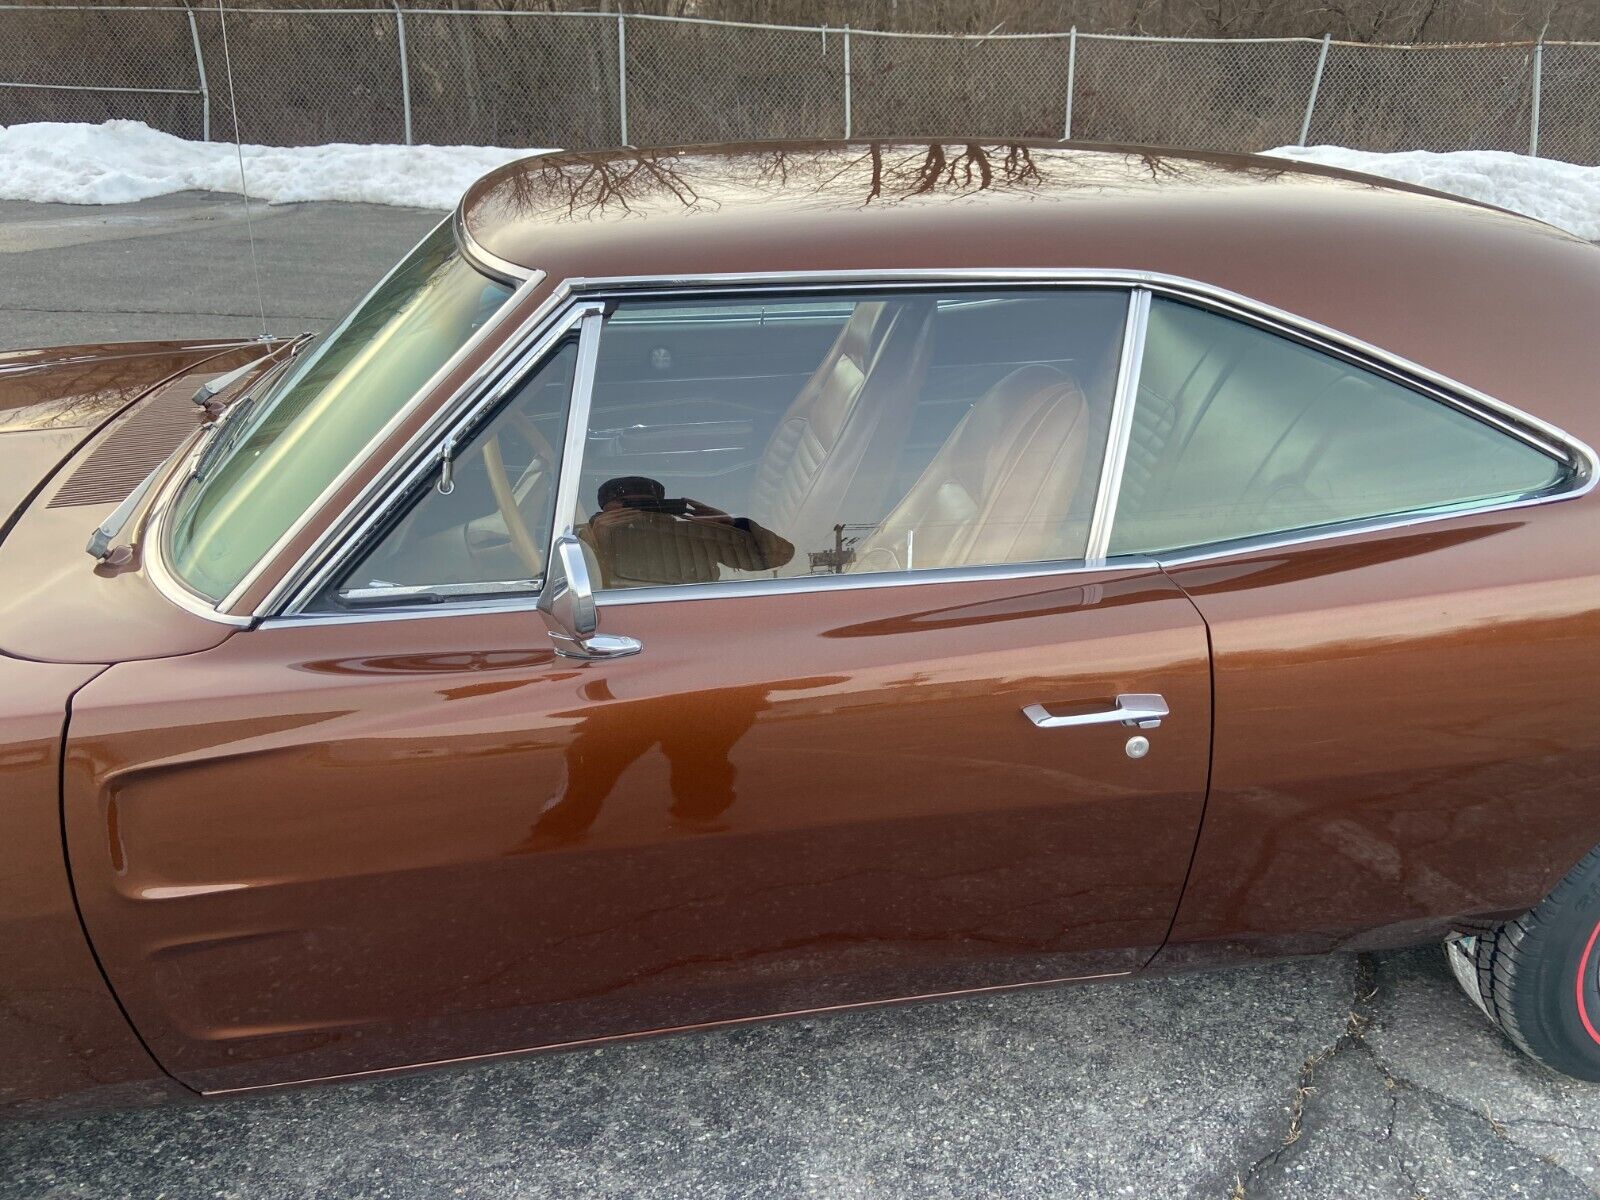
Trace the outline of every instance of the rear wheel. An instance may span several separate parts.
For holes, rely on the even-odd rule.
[[[1581,860],[1532,911],[1485,934],[1450,944],[1451,962],[1465,990],[1519,1049],[1549,1068],[1579,1079],[1600,1082],[1600,851],[1598,847]]]

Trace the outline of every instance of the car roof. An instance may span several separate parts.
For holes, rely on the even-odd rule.
[[[1405,238],[1446,217],[1468,212],[1498,225],[1527,226],[1530,220],[1410,185],[1275,157],[1039,142],[925,141],[759,143],[554,154],[520,160],[488,174],[468,191],[459,210],[461,227],[489,259],[557,275],[652,275],[713,272],[1100,265],[1148,241],[1214,236],[1219,230],[1257,230],[1276,223],[1367,242],[1376,257],[1385,241]]]
[[[1600,434],[1590,381],[1600,375],[1600,343],[1588,325],[1600,303],[1600,248],[1531,218],[1393,181],[1273,157],[1065,143],[898,139],[886,141],[760,143],[548,155],[507,164],[471,186],[456,213],[458,235],[484,266],[503,266],[509,276],[544,273],[528,304],[573,281],[648,278],[683,281],[722,276],[919,272],[1077,271],[1159,275],[1194,280],[1340,331],[1558,423],[1589,441]]]

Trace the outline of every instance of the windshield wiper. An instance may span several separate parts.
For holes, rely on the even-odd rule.
[[[214,397],[231,387],[249,373],[259,367],[260,359],[254,359],[235,369],[224,374],[211,378],[201,385],[191,397],[196,405],[209,410]]]
[[[166,464],[164,460],[149,473],[93,532],[85,548],[86,552],[97,561],[106,561],[114,557],[113,541],[123,529],[162,473]]]
[[[255,393],[272,384],[298,352],[314,340],[314,335],[307,333],[296,339],[283,359],[269,368],[256,383],[254,390],[220,409],[211,403],[214,397],[231,387],[249,372],[259,368],[260,359],[253,360],[241,367],[209,380],[194,393],[193,402],[214,415],[203,436],[206,440],[200,449],[189,477],[190,482],[203,478],[226,448],[233,445],[242,426],[234,423],[255,408]],[[142,503],[171,458],[170,454],[148,474],[92,533],[85,549],[90,556],[101,562],[117,557],[113,543]]]
[[[199,453],[190,475],[190,481],[203,480],[220,457],[236,443],[238,434],[243,427],[242,418],[256,407],[254,395],[246,395],[228,406],[222,415],[213,422],[207,443]]]
[[[154,467],[92,533],[85,547],[86,553],[102,562],[112,559],[116,553],[112,544],[127,525],[171,460],[171,454]],[[207,439],[191,471],[190,480],[199,479],[211,467],[224,448],[232,444],[234,437],[223,428],[253,406],[254,400],[246,395],[228,408],[222,417],[215,419],[202,436]]]

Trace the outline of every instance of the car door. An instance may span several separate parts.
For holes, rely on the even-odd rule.
[[[1210,745],[1210,676],[1204,624],[1180,589],[1147,559],[1102,560],[1109,434],[1131,299],[1115,289],[1019,289],[846,295],[804,381],[750,371],[744,331],[780,325],[801,296],[628,300],[516,373],[444,478],[429,470],[301,607],[197,655],[114,666],[75,698],[65,777],[66,833],[83,916],[110,981],[154,1055],[185,1084],[222,1090],[849,1005],[1126,972],[1150,959],[1171,923],[1199,827]],[[592,382],[627,375],[617,362],[643,324],[667,346],[692,323],[706,394],[738,395],[765,447],[754,461],[708,472],[695,450],[726,466],[722,428],[651,431],[619,485],[604,451],[619,426]],[[595,582],[605,635],[638,648],[622,657],[561,657],[532,606],[554,532],[562,534],[564,588]],[[720,339],[705,338],[707,305],[723,319]]]
[[[1217,717],[1208,816],[1165,962],[1214,955],[1218,943],[1257,953],[1408,944],[1525,909],[1600,838],[1588,781],[1600,764],[1600,709],[1591,686],[1600,658],[1586,502],[1569,500],[1593,481],[1588,450],[1499,404],[1358,350],[1352,352],[1247,311],[1219,311],[1172,297],[1156,299],[1149,323],[1128,472],[1122,486],[1112,549],[1158,557],[1205,617],[1213,644]]]

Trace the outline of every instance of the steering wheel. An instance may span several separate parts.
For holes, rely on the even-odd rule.
[[[542,577],[546,568],[545,555],[529,528],[525,513],[542,520],[556,483],[556,454],[550,443],[526,415],[510,408],[502,416],[532,449],[532,459],[514,485],[506,469],[499,428],[490,434],[484,445],[484,461],[489,483],[512,545],[534,578]]]

